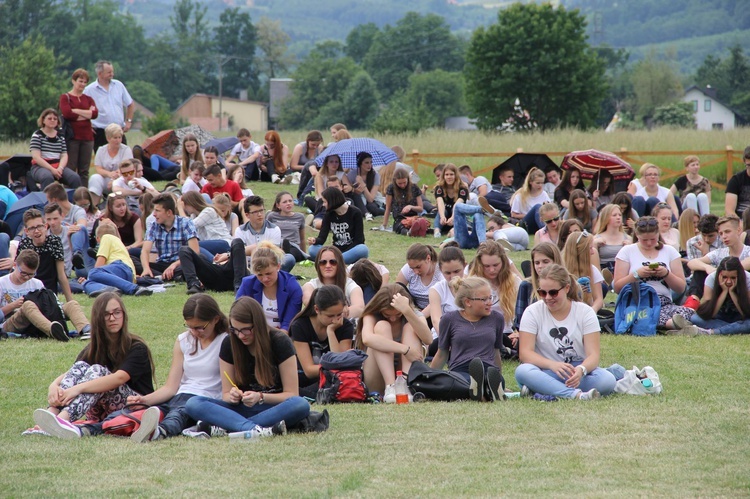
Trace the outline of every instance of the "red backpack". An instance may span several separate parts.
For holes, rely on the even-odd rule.
[[[363,379],[363,371],[360,369],[336,370],[329,370],[321,367],[320,372],[320,376],[319,389],[316,398],[318,404],[357,402],[367,402],[368,391]]]

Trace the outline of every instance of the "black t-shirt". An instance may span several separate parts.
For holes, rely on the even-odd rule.
[[[327,335],[323,340],[320,340],[313,326],[309,317],[302,317],[293,321],[290,326],[290,335],[293,341],[308,343],[312,354],[314,364],[319,364],[321,355],[330,352],[330,347]],[[335,335],[338,341],[348,340],[352,340],[354,335],[354,326],[348,319],[344,319],[342,326],[335,330]]]
[[[417,201],[421,196],[421,190],[415,185],[411,183],[411,189],[408,193],[400,189],[396,190],[392,184],[386,188],[386,196],[392,196],[391,209],[391,214],[395,220],[399,220],[411,215],[411,214],[406,215],[402,214],[403,208],[410,205],[415,206],[417,205]]]
[[[455,198],[450,198],[445,190],[442,186],[438,185],[434,191],[435,198],[442,198],[445,206],[444,213],[445,218],[448,219],[453,216],[453,208],[458,199],[462,199],[466,203],[469,194],[468,189],[462,186],[458,190],[458,192]]]
[[[566,189],[559,185],[554,192],[554,200],[557,205],[561,210],[563,208],[561,204],[563,200],[568,201],[570,197],[570,192]]]
[[[328,211],[323,219],[320,231],[315,245],[325,245],[329,232],[333,234],[332,243],[335,246],[343,253],[360,244],[364,244],[365,240],[364,233],[363,215],[355,206],[348,206],[347,211],[343,215],[339,215],[334,211]]]
[[[272,393],[283,391],[283,387],[280,374],[279,365],[291,357],[295,356],[294,348],[291,340],[287,335],[276,329],[270,331],[271,339],[272,363],[275,367],[273,386],[267,387],[261,386],[257,381],[255,374],[255,358],[250,354],[250,361],[247,366],[242,366],[243,372],[249,373],[249,383],[238,385],[239,389],[243,391],[255,391]],[[219,356],[221,360],[230,364],[234,365],[231,343],[231,337],[227,336],[222,343]],[[241,369],[235,366],[235,370]]]
[[[39,256],[39,264],[36,277],[41,280],[46,288],[56,292],[58,288],[58,277],[56,263],[58,261],[64,261],[65,257],[62,242],[58,236],[48,234],[43,245],[39,247],[34,245],[32,239],[28,237],[24,237],[21,241],[18,248],[18,252],[25,249],[33,249]]]
[[[738,217],[742,218],[743,213],[746,208],[750,207],[750,177],[745,170],[744,170],[734,175],[728,182],[726,192],[734,194],[738,196],[737,205],[735,211]]]
[[[152,367],[149,358],[149,351],[147,346],[141,342],[134,342],[126,357],[119,366],[107,365],[106,367],[113,373],[119,370],[125,371],[130,375],[130,379],[126,384],[133,390],[142,395],[146,395],[154,392]],[[77,360],[84,360],[89,347],[88,345],[79,355]]]

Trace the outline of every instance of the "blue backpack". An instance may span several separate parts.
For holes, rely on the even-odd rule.
[[[661,308],[659,297],[655,290],[649,285],[637,282],[633,285],[629,284],[623,287],[618,296],[615,309],[615,334],[631,334],[635,336],[655,336]]]

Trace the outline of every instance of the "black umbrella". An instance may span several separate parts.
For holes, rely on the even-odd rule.
[[[234,147],[240,140],[236,137],[225,137],[223,138],[215,138],[210,140],[205,144],[204,149],[210,146],[216,147],[220,155]]]
[[[540,169],[546,173],[552,169],[561,171],[560,167],[551,159],[545,154],[533,153],[517,153],[512,156],[493,169],[491,184],[500,184],[499,176],[500,171],[506,169],[509,164],[514,172],[514,178],[513,187],[518,190],[522,185],[529,170],[534,166]]]

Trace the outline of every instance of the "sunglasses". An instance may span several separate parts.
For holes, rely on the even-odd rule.
[[[114,191],[108,195],[108,197],[113,198],[117,196],[121,196],[123,195],[122,191]]]
[[[645,220],[643,219],[639,219],[636,223],[636,228],[638,228],[657,227],[658,223],[656,219],[652,218],[650,218]]]
[[[560,220],[560,216],[559,215],[551,219],[547,220],[544,221],[545,224],[549,224],[554,222],[558,222]]]
[[[562,288],[546,290],[541,289],[537,289],[537,294],[543,299],[547,297],[548,295],[552,298],[553,298],[557,297]]]
[[[588,237],[590,234],[585,230],[581,232],[580,232],[578,237],[576,241],[576,245],[579,243],[582,237]]]
[[[332,266],[337,266],[338,263],[337,260],[333,259],[328,260],[323,259],[319,260],[319,266],[325,266],[330,264]]]

